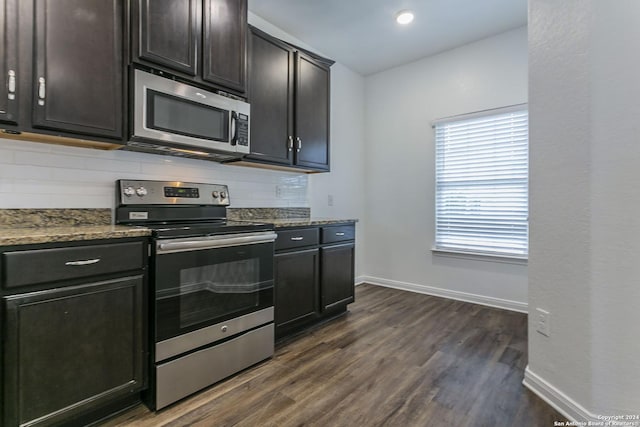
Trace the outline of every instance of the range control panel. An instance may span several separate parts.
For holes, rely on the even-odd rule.
[[[227,185],[195,183],[178,181],[125,180],[117,180],[118,200],[118,205],[202,205],[229,206],[230,202],[228,189]]]

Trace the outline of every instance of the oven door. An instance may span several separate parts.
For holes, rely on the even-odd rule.
[[[255,312],[272,313],[273,301],[273,268],[274,242],[277,235],[271,231],[222,235],[180,239],[158,240],[155,245],[156,255],[154,261],[156,343],[237,318],[245,318]]]

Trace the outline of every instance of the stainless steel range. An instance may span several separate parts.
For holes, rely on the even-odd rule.
[[[271,224],[230,223],[226,218],[226,209],[230,200],[228,188],[223,185],[178,182],[118,180],[117,187],[116,223],[149,227],[153,230],[150,252],[150,293],[151,335],[154,339],[151,346],[151,371],[150,392],[146,400],[151,409],[160,409],[245,368],[272,356],[274,349],[273,302],[273,254],[276,235]]]

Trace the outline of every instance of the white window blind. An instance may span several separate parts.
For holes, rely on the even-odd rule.
[[[525,105],[517,109],[494,110],[485,115],[447,119],[435,123],[436,167],[436,221],[435,246],[436,250],[520,257],[526,257],[528,253],[528,113]]]

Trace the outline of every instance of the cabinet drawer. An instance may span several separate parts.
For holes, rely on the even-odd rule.
[[[322,244],[331,243],[343,241],[354,240],[355,238],[355,225],[345,225],[343,226],[331,226],[322,228]]]
[[[142,241],[115,244],[95,245],[48,249],[7,252],[3,253],[3,260],[5,279],[5,286],[9,288],[55,281],[80,278],[103,274],[140,269],[144,266]]]
[[[317,245],[319,242],[319,228],[309,228],[305,229],[278,231],[278,237],[275,244],[275,251],[280,250]]]

